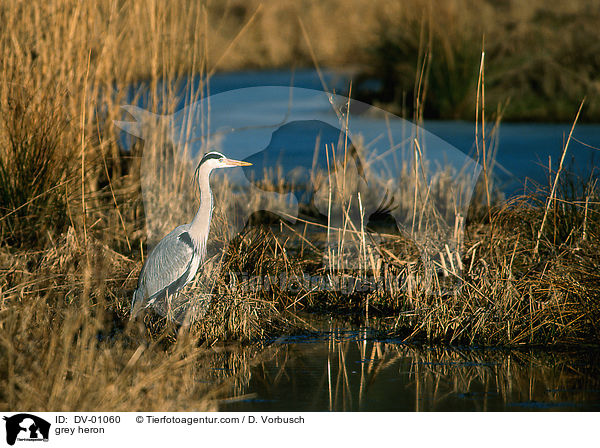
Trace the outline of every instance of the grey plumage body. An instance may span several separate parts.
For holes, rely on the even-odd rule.
[[[198,166],[196,173],[200,189],[200,207],[191,223],[179,226],[163,238],[150,253],[140,273],[137,287],[133,295],[131,311],[131,318],[135,317],[139,311],[178,292],[186,285],[193,280],[206,255],[206,242],[209,234],[213,203],[209,180],[211,171],[216,168],[251,165],[249,163],[227,159],[221,153],[212,152],[204,155]]]
[[[151,306],[156,300],[164,300],[168,295],[172,295],[180,290],[194,278],[206,252],[204,248],[197,252],[194,248],[180,238],[183,234],[189,234],[190,223],[176,228],[161,240],[150,254],[142,269],[137,288],[134,293],[132,308],[132,317],[143,307]]]

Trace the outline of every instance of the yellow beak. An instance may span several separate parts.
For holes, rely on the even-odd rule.
[[[251,163],[237,160],[229,159],[223,159],[222,162],[229,166],[250,166],[253,164]]]

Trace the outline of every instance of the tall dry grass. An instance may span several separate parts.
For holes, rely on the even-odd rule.
[[[145,234],[135,153],[122,155],[111,130],[112,119],[119,118],[124,91],[134,81],[147,78],[155,89],[159,79],[174,79],[183,74],[206,70],[207,14],[205,7],[194,2],[171,5],[108,1],[97,3],[63,2],[3,2],[0,8],[1,33],[0,132],[1,219],[0,343],[1,409],[24,408],[42,410],[147,409],[198,410],[215,409],[220,384],[225,397],[232,394],[248,367],[243,350],[228,353],[198,346],[197,339],[181,337],[173,344],[172,330],[166,329],[149,344],[147,330],[125,329],[129,297],[135,281]],[[224,363],[232,369],[231,382],[217,373]],[[219,335],[238,325],[238,319],[231,319]],[[200,386],[199,379],[215,381],[211,386]]]

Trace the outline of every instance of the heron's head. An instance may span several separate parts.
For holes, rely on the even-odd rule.
[[[201,169],[205,170],[208,172],[212,171],[212,169],[245,166],[249,166],[253,164],[243,161],[231,159],[228,158],[221,153],[214,151],[205,154],[200,161],[196,169],[196,175],[197,177]]]

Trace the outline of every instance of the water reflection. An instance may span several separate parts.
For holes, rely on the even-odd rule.
[[[269,355],[254,360],[243,385],[239,383],[234,398],[221,402],[220,409],[230,411],[469,411],[600,410],[600,388],[598,371],[600,352],[596,349],[575,351],[557,350],[524,350],[486,349],[408,346],[396,340],[376,340],[366,330],[350,331],[333,329],[317,336],[280,339],[268,348]]]

